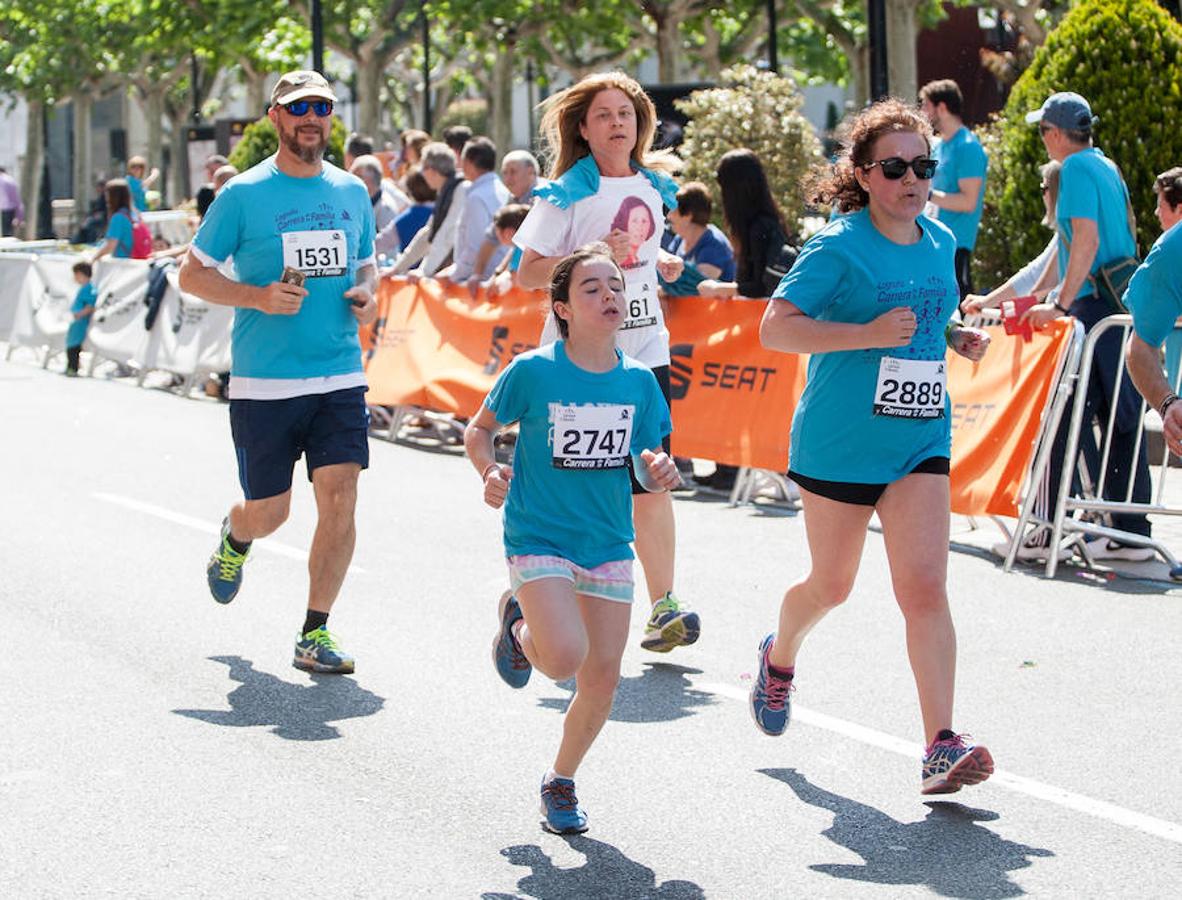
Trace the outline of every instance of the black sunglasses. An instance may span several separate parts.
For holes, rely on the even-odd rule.
[[[872,162],[863,166],[866,171],[878,166],[881,170],[883,175],[888,180],[900,180],[909,168],[913,171],[916,177],[921,180],[930,180],[936,171],[938,164],[937,160],[921,156],[909,161],[903,159],[898,156]]]
[[[298,118],[305,116],[311,107],[316,116],[322,118],[330,116],[333,111],[333,102],[326,100],[312,100],[303,99],[284,104],[283,108],[291,115]]]

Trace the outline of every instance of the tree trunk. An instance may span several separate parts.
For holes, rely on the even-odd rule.
[[[674,15],[667,13],[659,17],[654,17],[656,28],[656,48],[658,64],[658,82],[662,84],[671,84],[676,82],[681,68],[680,19]]]
[[[84,217],[92,195],[93,185],[91,142],[91,129],[93,97],[88,90],[84,89],[72,96],[74,123],[73,145],[74,153],[73,178],[73,189],[75,217],[79,221]]]
[[[172,130],[170,144],[169,192],[175,206],[183,198],[190,198],[187,138],[188,114],[183,104],[177,104],[176,108],[170,108],[168,112]]]
[[[490,136],[497,149],[499,156],[503,156],[509,149],[512,138],[512,110],[515,45],[511,42],[499,50],[496,55],[492,73],[490,96]]]
[[[164,86],[152,85],[147,89],[144,107],[148,133],[148,149],[149,173],[152,167],[162,166],[163,158],[164,137],[163,130],[164,108],[164,92],[168,89]]]
[[[908,102],[915,101],[918,90],[917,53],[916,49],[918,28],[916,0],[886,0],[886,20],[889,93]]]
[[[722,37],[711,18],[705,17],[703,24],[704,45],[697,50],[698,62],[698,71],[703,80],[718,83],[723,66],[721,60]]]
[[[268,99],[265,92],[266,74],[258,72],[245,61],[240,61],[240,67],[244,77],[246,90],[247,117],[260,117],[265,114]]]
[[[857,45],[852,52],[847,52],[847,57],[850,65],[852,86],[854,91],[854,107],[859,110],[866,106],[869,100],[870,92],[870,81],[869,48],[865,45]]]
[[[371,136],[380,147],[381,105],[381,94],[383,82],[384,58],[380,55],[367,53],[360,56],[356,61],[356,75],[358,110],[358,125],[360,133]]]
[[[26,222],[24,236],[30,240],[38,239],[41,224],[40,220],[41,206],[40,200],[43,176],[44,154],[44,127],[45,107],[42,101],[27,101],[27,123],[25,156],[22,166],[21,180]]]

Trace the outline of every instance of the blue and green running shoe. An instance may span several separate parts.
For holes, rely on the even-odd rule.
[[[700,634],[700,619],[698,614],[683,608],[672,592],[668,592],[653,607],[641,643],[643,649],[661,653],[671,652],[675,647],[691,645],[696,642]]]
[[[510,590],[504,594],[499,603],[499,617],[500,625],[493,643],[492,656],[497,673],[510,687],[517,689],[524,687],[528,682],[532,672],[532,666],[522,651],[512,632],[513,625],[523,617],[519,604]]]
[[[942,732],[950,737],[935,740],[926,748],[921,771],[921,793],[926,795],[958,792],[961,787],[978,784],[986,780],[994,771],[994,762],[988,749],[980,745],[974,745],[968,735]]]
[[[211,557],[207,567],[207,580],[212,596],[218,603],[227,604],[234,599],[242,584],[242,567],[249,554],[249,547],[245,553],[238,553],[229,543],[230,527],[228,518],[223,521],[219,546]]]
[[[355,665],[353,657],[341,650],[335,638],[326,627],[322,626],[298,637],[295,647],[293,664],[296,668],[319,673],[349,674],[354,672]]]
[[[556,834],[572,834],[585,832],[588,828],[586,815],[579,806],[575,791],[575,782],[571,779],[556,777],[548,781],[544,780],[541,786],[541,812],[544,817],[542,824],[547,831]]]

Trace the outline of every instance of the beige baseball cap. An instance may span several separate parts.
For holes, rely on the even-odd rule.
[[[326,99],[335,103],[337,99],[325,78],[317,72],[309,70],[297,70],[283,75],[276,84],[271,95],[271,106],[282,105],[306,98]]]

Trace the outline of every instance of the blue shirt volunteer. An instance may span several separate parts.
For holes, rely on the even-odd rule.
[[[987,156],[977,137],[966,127],[962,126],[950,139],[936,142],[932,152],[938,164],[931,188],[949,193],[959,193],[961,180],[978,178],[982,181],[975,208],[970,212],[961,212],[939,209],[937,219],[954,233],[958,249],[973,250],[982,215],[988,160]]]
[[[1159,237],[1144,262],[1133,275],[1124,295],[1124,303],[1133,315],[1135,334],[1152,347],[1160,347],[1173,330],[1175,321],[1182,313],[1182,227],[1175,225]]]
[[[218,265],[232,255],[238,282],[262,287],[279,280],[286,264],[304,272],[307,294],[296,316],[270,315],[255,309],[236,308],[232,335],[232,375],[247,379],[310,379],[361,373],[362,365],[357,323],[344,292],[355,286],[358,269],[374,263],[374,222],[372,205],[363,181],[325,162],[316,177],[299,178],[282,173],[273,156],[229,181],[213,202],[193,241],[193,250],[205,265]]]
[[[588,569],[610,561],[633,559],[632,497],[626,458],[645,449],[656,449],[671,430],[670,413],[652,370],[617,351],[618,365],[607,373],[592,373],[577,366],[568,359],[563,339],[517,356],[499,377],[484,403],[502,425],[520,422],[513,468],[513,478],[504,512],[504,542],[506,555],[556,555]]]
[[[1071,218],[1084,218],[1097,222],[1099,245],[1090,271],[1093,275],[1102,267],[1118,259],[1134,256],[1137,247],[1128,225],[1128,193],[1117,167],[1097,148],[1089,148],[1072,154],[1062,162],[1056,213],[1056,221],[1061,239],[1069,246],[1072,236]],[[1060,282],[1066,274],[1069,251],[1058,254],[1058,269]],[[1080,291],[1083,296],[1089,290],[1086,284]]]
[[[915,245],[897,245],[878,232],[865,209],[833,221],[807,242],[795,264],[775,290],[772,298],[785,300],[818,321],[867,324],[894,307],[911,307],[917,318],[917,330],[908,346],[811,354],[806,386],[793,418],[790,444],[791,470],[816,480],[879,484],[897,481],[925,459],[950,455],[950,404],[940,382],[947,349],[944,331],[960,297],[954,272],[955,236],[942,224],[922,215],[917,221],[923,235]],[[919,373],[919,380],[908,374],[890,385],[892,372]]]

